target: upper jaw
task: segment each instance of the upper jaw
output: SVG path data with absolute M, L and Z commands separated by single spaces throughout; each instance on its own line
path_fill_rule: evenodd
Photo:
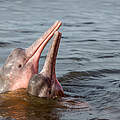
M 62 22 L 60 21 L 56 21 L 42 36 L 37 40 L 28 48 L 25 49 L 25 53 L 27 58 L 28 58 L 26 62 L 26 64 L 30 63 L 31 61 L 33 64 L 34 68 L 36 71 L 37 73 L 38 69 L 38 65 L 40 56 L 44 48 L 48 42 L 54 34 L 59 28 L 62 24 Z
M 57 55 L 60 42 L 61 38 L 61 33 L 57 31 L 56 30 L 54 37 L 53 42 L 51 46 L 51 48 L 50 48 L 45 61 L 42 71 L 40 73 L 44 74 L 45 76 L 50 78 L 52 80 L 56 80 L 56 76 L 55 69 L 56 59 Z

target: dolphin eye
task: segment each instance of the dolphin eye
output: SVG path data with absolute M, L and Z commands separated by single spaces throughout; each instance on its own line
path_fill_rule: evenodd
M 18 68 L 21 68 L 23 66 L 20 64 L 19 63 Z

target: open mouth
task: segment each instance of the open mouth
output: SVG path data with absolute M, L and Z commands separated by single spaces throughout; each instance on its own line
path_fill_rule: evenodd
M 59 28 L 62 24 L 61 21 L 56 21 L 42 36 L 37 40 L 28 48 L 26 48 L 25 52 L 28 59 L 27 59 L 26 63 L 32 62 L 33 63 L 34 61 L 34 68 L 38 68 L 38 64 L 40 56 L 44 48 L 48 42 L 54 34 Z M 36 72 L 38 72 L 37 70 Z

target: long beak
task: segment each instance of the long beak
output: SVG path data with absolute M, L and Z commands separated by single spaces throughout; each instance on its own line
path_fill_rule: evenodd
M 52 25 L 54 26 L 50 26 L 52 27 L 46 31 L 42 36 L 43 37 L 39 37 L 41 38 L 37 40 L 28 48 L 26 48 L 25 52 L 28 59 L 27 62 L 28 63 L 30 62 L 35 63 L 33 64 L 37 74 L 38 70 L 38 65 L 40 56 L 44 48 L 53 35 L 54 35 L 55 31 L 57 31 L 61 25 L 62 24 L 61 21 L 57 21 Z
M 56 76 L 55 69 L 56 59 L 57 55 L 60 42 L 61 37 L 61 33 L 57 31 L 56 30 L 55 35 L 53 41 L 53 42 L 49 51 L 46 58 L 45 63 L 41 72 L 42 73 L 44 74 L 52 80 L 56 80 Z

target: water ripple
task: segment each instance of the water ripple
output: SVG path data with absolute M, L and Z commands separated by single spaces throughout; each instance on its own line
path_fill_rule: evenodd
M 8 42 L 0 42 L 0 47 L 7 47 L 12 44 Z
M 95 22 L 84 22 L 81 24 L 92 25 L 90 24 L 95 24 Z
M 119 57 L 120 55 L 120 53 L 106 53 L 101 55 L 100 55 L 96 58 L 112 58 Z
M 81 27 L 81 24 L 75 24 L 71 23 L 73 24 L 67 23 L 63 23 L 63 26 L 68 27 Z

